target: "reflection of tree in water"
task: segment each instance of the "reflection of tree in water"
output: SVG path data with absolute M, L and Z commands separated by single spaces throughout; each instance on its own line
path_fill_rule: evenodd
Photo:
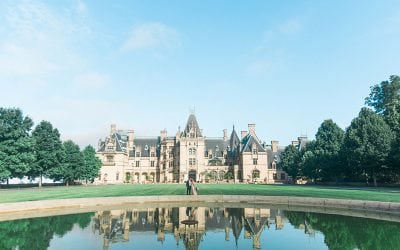
M 325 237 L 325 242 L 329 249 L 400 249 L 400 223 L 381 221 L 370 219 L 343 216 L 337 215 L 321 214 L 302 212 L 291 212 L 287 211 L 285 214 L 291 224 L 298 228 L 303 228 L 307 234 L 307 225 L 311 226 L 314 230 L 317 230 L 323 233 Z
M 3 222 L 0 223 L 0 249 L 4 250 L 11 249 L 34 249 L 36 250 L 47 249 L 51 240 L 55 234 L 60 237 L 72 230 L 74 224 L 78 224 L 82 229 L 88 226 L 90 222 L 92 214 L 90 213 L 85 213 L 83 214 L 79 214 L 60 216 L 40 218 L 34 218 Z

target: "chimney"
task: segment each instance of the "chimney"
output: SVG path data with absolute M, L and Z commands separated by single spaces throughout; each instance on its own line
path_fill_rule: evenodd
M 256 127 L 256 124 L 248 124 L 248 129 L 250 134 L 254 136 L 256 135 L 255 131 Z
M 114 134 L 116 131 L 116 124 L 111 124 L 111 126 L 110 135 Z
M 224 129 L 223 132 L 223 140 L 226 141 L 227 141 L 227 137 L 228 139 L 227 134 L 227 129 Z
M 128 143 L 129 147 L 133 147 L 134 135 L 134 130 L 128 130 Z
M 271 146 L 272 152 L 277 152 L 279 148 L 279 141 L 271 141 Z
M 167 137 L 167 133 L 166 129 L 165 129 L 161 131 L 160 134 L 161 141 L 165 139 Z
M 242 139 L 247 135 L 247 131 L 241 131 L 241 139 Z

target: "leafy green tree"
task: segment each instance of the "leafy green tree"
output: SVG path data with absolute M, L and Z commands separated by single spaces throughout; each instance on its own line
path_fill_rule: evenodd
M 34 149 L 36 160 L 37 161 L 33 164 L 29 174 L 31 178 L 40 177 L 39 186 L 40 188 L 42 185 L 42 177 L 44 176 L 48 177 L 51 168 L 59 168 L 63 149 L 59 133 L 57 129 L 53 127 L 51 123 L 47 121 L 43 121 L 36 126 L 32 133 L 34 144 Z
M 84 158 L 82 153 L 80 150 L 79 146 L 69 139 L 68 141 L 63 142 L 63 151 L 61 163 L 59 167 L 53 168 L 49 172 L 50 177 L 56 180 L 62 180 L 67 185 L 74 183 L 74 180 L 80 179 L 82 175 L 83 171 L 84 163 Z
M 301 175 L 300 166 L 300 153 L 298 149 L 294 146 L 292 145 L 288 145 L 282 153 L 280 157 L 280 167 L 282 167 L 282 169 L 288 173 L 288 175 L 292 177 L 294 182 Z
M 357 118 L 353 119 L 350 126 L 347 128 L 344 140 L 344 150 L 348 163 L 353 166 L 356 173 L 366 176 L 367 183 L 369 178 L 373 178 L 375 187 L 377 184 L 377 177 L 386 171 L 385 165 L 388 157 L 393 136 L 392 132 L 387 124 L 382 117 L 371 110 L 367 108 L 362 108 Z
M 326 180 L 333 180 L 338 181 L 339 178 L 343 177 L 343 164 L 341 158 L 341 148 L 343 143 L 344 135 L 344 131 L 335 123 L 330 119 L 323 121 L 316 134 L 316 142 L 315 149 L 321 169 L 321 177 Z
M 389 81 L 384 81 L 379 84 L 372 86 L 370 95 L 366 99 L 365 103 L 371 107 L 373 107 L 376 112 L 384 117 L 385 120 L 393 131 L 394 131 L 396 139 L 393 142 L 388 164 L 390 168 L 389 176 L 394 182 L 399 181 L 400 177 L 400 76 L 393 75 L 389 77 Z
M 24 117 L 20 109 L 12 108 L 0 108 L 0 180 L 7 180 L 13 177 L 17 177 L 21 178 L 27 174 L 31 164 L 34 160 L 34 156 L 32 148 L 32 140 L 29 134 L 34 122 L 27 116 Z
M 374 108 L 377 113 L 383 115 L 386 121 L 393 130 L 398 134 L 400 133 L 400 77 L 395 75 L 391 75 L 389 81 L 384 81 L 379 84 L 372 86 L 370 95 L 365 99 L 365 103 L 369 106 Z
M 319 180 L 321 179 L 322 164 L 320 161 L 320 157 L 319 153 L 316 149 L 316 142 L 314 141 L 310 141 L 312 142 L 308 142 L 306 146 L 302 148 L 302 149 L 300 153 L 301 157 L 301 161 L 300 165 L 304 176 L 310 179 L 315 183 Z
M 102 164 L 100 159 L 96 156 L 96 152 L 94 148 L 90 145 L 87 145 L 83 151 L 84 160 L 84 164 L 81 179 L 82 179 L 86 180 L 86 184 L 88 181 L 92 181 L 99 175 L 99 171 L 100 169 Z

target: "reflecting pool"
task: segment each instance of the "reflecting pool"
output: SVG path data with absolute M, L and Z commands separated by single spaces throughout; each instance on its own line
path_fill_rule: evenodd
M 400 249 L 400 223 L 396 222 L 328 214 L 284 210 L 276 208 L 240 208 L 184 207 L 166 207 L 164 208 L 129 208 L 78 214 L 26 219 L 0 222 L 0 249 L 156 249 Z

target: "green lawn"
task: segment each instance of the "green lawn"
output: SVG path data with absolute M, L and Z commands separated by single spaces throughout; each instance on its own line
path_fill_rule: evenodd
M 198 184 L 200 195 L 214 195 L 218 194 L 233 195 L 251 195 L 308 197 L 331 198 L 379 201 L 400 202 L 400 189 L 392 188 L 362 188 L 340 187 L 307 186 L 299 185 L 274 185 L 230 184 Z M 184 195 L 186 191 L 185 184 L 157 184 L 137 185 L 121 185 L 87 186 L 53 187 L 33 188 L 11 189 L 0 189 L 0 203 L 27 201 L 56 199 L 77 198 L 102 197 L 125 196 L 143 196 L 166 195 Z

